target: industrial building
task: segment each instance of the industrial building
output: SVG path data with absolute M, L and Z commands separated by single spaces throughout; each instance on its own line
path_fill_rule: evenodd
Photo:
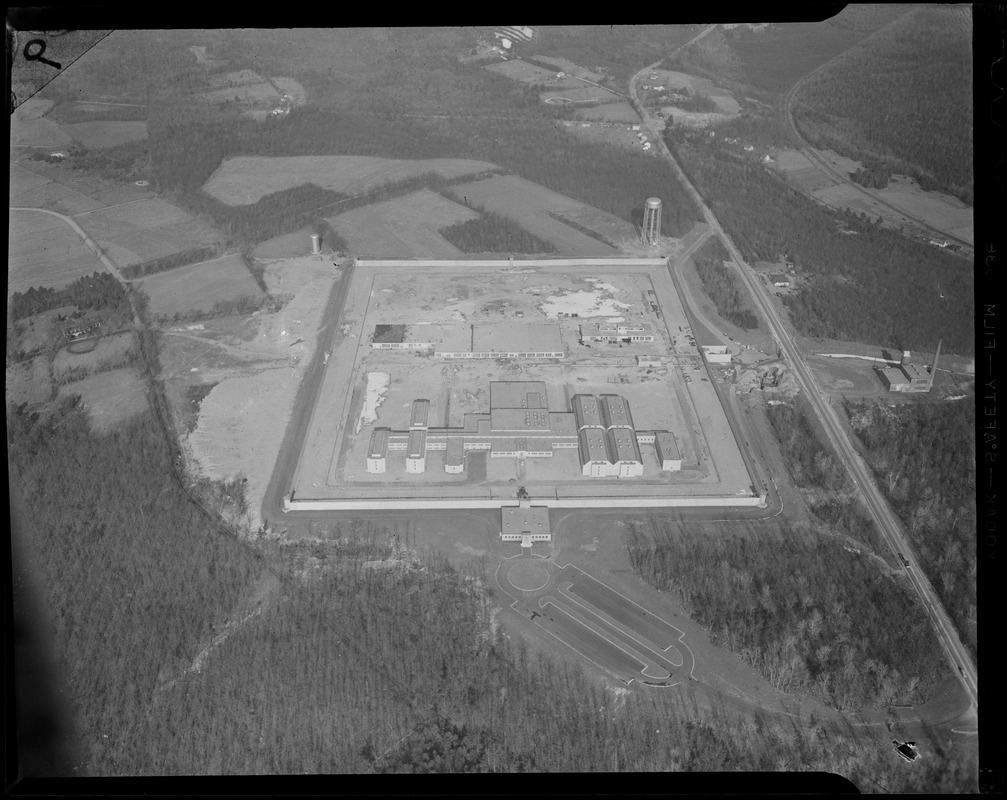
M 910 355 L 909 351 L 903 352 L 901 363 L 895 367 L 891 367 L 880 370 L 880 377 L 883 383 L 890 392 L 926 393 L 931 390 L 936 373 L 938 361 L 942 345 L 942 339 L 938 345 L 932 364 L 929 368 L 908 361 Z
M 512 323 L 502 322 L 489 324 L 449 325 L 375 325 L 371 341 L 372 349 L 430 350 L 437 357 L 448 359 L 515 358 L 528 359 L 561 359 L 566 357 L 559 325 L 546 323 Z
M 792 284 L 790 279 L 787 275 L 780 273 L 770 275 L 769 279 L 774 287 L 788 287 Z
M 662 469 L 681 469 L 681 460 L 674 438 L 666 432 L 637 432 L 628 401 L 620 395 L 574 395 L 569 412 L 549 411 L 546 384 L 540 381 L 495 381 L 490 384 L 490 412 L 465 413 L 463 427 L 429 427 L 430 402 L 424 399 L 415 400 L 411 406 L 409 431 L 375 428 L 372 432 L 366 463 L 368 473 L 379 474 L 385 473 L 388 451 L 406 451 L 406 473 L 415 474 L 425 472 L 427 451 L 445 451 L 444 468 L 448 474 L 463 474 L 465 453 L 472 450 L 489 451 L 490 458 L 550 458 L 557 449 L 578 449 L 582 475 L 589 477 L 632 478 L 642 476 L 644 468 L 639 444 L 655 444 Z
M 604 322 L 580 325 L 580 336 L 582 341 L 611 343 L 622 342 L 653 342 L 655 338 L 650 324 L 626 324 L 611 322 Z
M 731 360 L 731 353 L 726 345 L 703 345 L 702 350 L 707 362 L 718 364 L 730 364 Z

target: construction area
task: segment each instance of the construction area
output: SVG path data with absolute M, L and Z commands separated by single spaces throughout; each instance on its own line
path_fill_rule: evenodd
M 328 510 L 400 507 L 498 507 L 523 497 L 552 506 L 628 505 L 760 505 L 719 398 L 711 384 L 687 379 L 706 358 L 688 334 L 688 324 L 665 259 L 610 259 L 357 261 L 294 476 L 287 480 L 286 510 Z

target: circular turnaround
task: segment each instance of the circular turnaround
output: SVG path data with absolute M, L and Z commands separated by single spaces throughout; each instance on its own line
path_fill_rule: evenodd
M 536 591 L 545 587 L 549 581 L 549 572 L 542 564 L 524 558 L 512 565 L 507 574 L 508 581 L 516 588 L 523 591 Z

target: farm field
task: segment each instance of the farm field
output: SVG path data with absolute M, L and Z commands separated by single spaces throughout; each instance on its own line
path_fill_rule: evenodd
M 124 368 L 101 373 L 60 387 L 59 396 L 79 395 L 94 430 L 98 432 L 108 432 L 125 420 L 147 408 L 147 388 L 141 374 L 132 368 Z
M 694 93 L 708 97 L 726 114 L 735 115 L 740 112 L 741 106 L 730 92 L 725 89 L 716 86 L 708 79 L 686 74 L 681 72 L 664 70 L 659 69 L 652 72 L 658 76 L 652 83 L 667 87 L 688 89 Z
M 8 293 L 25 291 L 32 286 L 61 288 L 82 276 L 105 270 L 97 257 L 65 222 L 48 214 L 29 211 L 9 211 Z
M 65 347 L 55 355 L 52 365 L 52 376 L 57 381 L 62 380 L 72 369 L 84 369 L 90 374 L 102 371 L 112 365 L 120 366 L 123 358 L 133 349 L 135 344 L 133 336 L 128 334 L 103 337 L 91 352 L 72 353 Z
M 609 127 L 605 127 L 602 123 L 594 121 L 588 116 L 594 109 L 587 108 L 574 110 L 575 117 L 591 120 L 591 125 L 586 128 L 581 122 L 556 122 L 557 126 L 568 133 L 591 142 L 596 142 L 634 149 L 641 152 L 641 143 L 637 137 L 637 132 L 631 131 L 630 124 L 636 124 L 640 120 L 634 120 L 624 124 L 615 122 L 607 123 Z
M 404 257 L 451 258 L 461 256 L 461 251 L 442 237 L 437 230 L 461 222 L 477 218 L 479 214 L 432 191 L 424 189 L 416 193 L 360 208 L 326 220 L 347 241 L 348 251 L 354 254 L 388 257 Z
M 592 71 L 582 67 L 567 59 L 560 57 L 555 57 L 536 55 L 533 60 L 540 63 L 555 67 L 557 71 L 562 71 L 577 78 L 581 78 L 595 82 L 599 82 L 606 78 L 604 74 Z
M 19 404 L 26 403 L 33 405 L 45 403 L 51 399 L 52 393 L 52 384 L 49 373 L 48 360 L 43 356 L 39 356 L 28 362 L 14 364 L 6 369 L 6 398 L 9 403 Z
M 516 176 L 507 175 L 492 177 L 470 183 L 455 185 L 448 190 L 453 196 L 466 198 L 469 203 L 512 218 L 533 235 L 551 243 L 564 253 L 586 256 L 601 256 L 618 254 L 616 248 L 583 233 L 553 218 L 550 213 L 573 220 L 584 226 L 596 231 L 610 241 L 617 243 L 627 237 L 636 238 L 636 230 L 630 223 Z
M 262 292 L 238 255 L 232 254 L 208 261 L 181 267 L 147 277 L 138 282 L 138 286 L 150 299 L 150 311 L 154 316 L 167 317 L 196 310 L 210 311 L 216 302 L 224 302 L 246 297 L 261 298 Z
M 31 98 L 19 106 L 10 116 L 10 145 L 17 147 L 64 147 L 72 142 L 72 138 L 53 121 L 42 116 L 52 105 L 52 101 L 39 98 Z
M 147 138 L 147 123 L 143 121 L 95 121 L 65 124 L 61 127 L 74 139 L 89 149 L 100 149 Z
M 551 70 L 523 61 L 515 59 L 486 65 L 484 69 L 497 73 L 516 81 L 530 85 L 547 85 L 560 89 L 581 87 L 583 83 L 570 77 L 556 78 L 556 70 Z
M 564 89 L 542 93 L 539 98 L 545 103 L 558 105 L 584 103 L 610 102 L 617 101 L 619 96 L 614 93 L 600 87 L 583 85 L 578 88 Z
M 211 103 L 224 103 L 231 101 L 242 103 L 267 104 L 278 102 L 280 98 L 280 94 L 272 84 L 267 82 L 253 84 L 245 84 L 227 87 L 201 94 L 200 97 Z
M 498 169 L 488 162 L 462 159 L 405 160 L 363 156 L 311 156 L 265 157 L 241 156 L 224 161 L 203 186 L 203 190 L 215 198 L 229 205 L 253 204 L 265 195 L 307 184 L 352 195 L 367 191 L 383 185 L 430 173 L 451 179 Z
M 575 114 L 578 118 L 586 120 L 593 120 L 632 124 L 640 123 L 640 117 L 628 102 L 622 101 L 575 109 Z
M 252 252 L 253 257 L 261 259 L 278 259 L 308 255 L 311 251 L 311 242 L 310 238 L 312 232 L 308 227 L 293 233 L 279 235 L 259 244 Z M 326 249 L 324 240 L 322 242 L 322 250 Z
M 784 174 L 788 181 L 802 191 L 810 193 L 837 185 L 834 180 L 821 170 L 799 151 L 793 150 L 780 150 L 775 152 L 775 168 Z

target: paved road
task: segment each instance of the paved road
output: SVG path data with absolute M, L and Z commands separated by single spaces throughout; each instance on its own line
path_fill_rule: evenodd
M 802 86 L 815 75 L 823 71 L 852 51 L 846 50 L 821 65 L 793 85 L 784 96 L 781 106 L 784 122 L 789 129 L 801 153 L 818 168 L 839 183 L 851 187 L 862 195 L 904 217 L 934 237 L 955 242 L 965 248 L 965 254 L 970 255 L 975 252 L 973 244 L 912 215 L 909 211 L 889 202 L 875 192 L 852 181 L 849 175 L 835 168 L 815 151 L 810 143 L 803 138 L 794 120 L 793 109 L 797 94 Z M 902 18 L 904 14 L 871 34 L 851 49 L 857 49 Z
M 635 84 L 644 69 L 632 78 L 630 91 L 635 105 L 658 144 L 658 148 L 671 165 L 679 180 L 702 212 L 704 218 L 725 244 L 741 277 L 792 368 L 798 383 L 809 400 L 833 447 L 860 490 L 880 532 L 894 553 L 904 555 L 912 561 L 912 551 L 907 542 L 900 522 L 875 484 L 870 471 L 857 453 L 825 395 L 818 387 L 808 365 L 770 300 L 763 291 L 756 274 L 745 262 L 741 254 L 656 131 L 653 121 L 636 97 Z M 910 566 L 906 574 L 928 612 L 956 672 L 960 674 L 974 706 L 978 710 L 977 670 L 940 601 L 925 575 L 917 568 Z

